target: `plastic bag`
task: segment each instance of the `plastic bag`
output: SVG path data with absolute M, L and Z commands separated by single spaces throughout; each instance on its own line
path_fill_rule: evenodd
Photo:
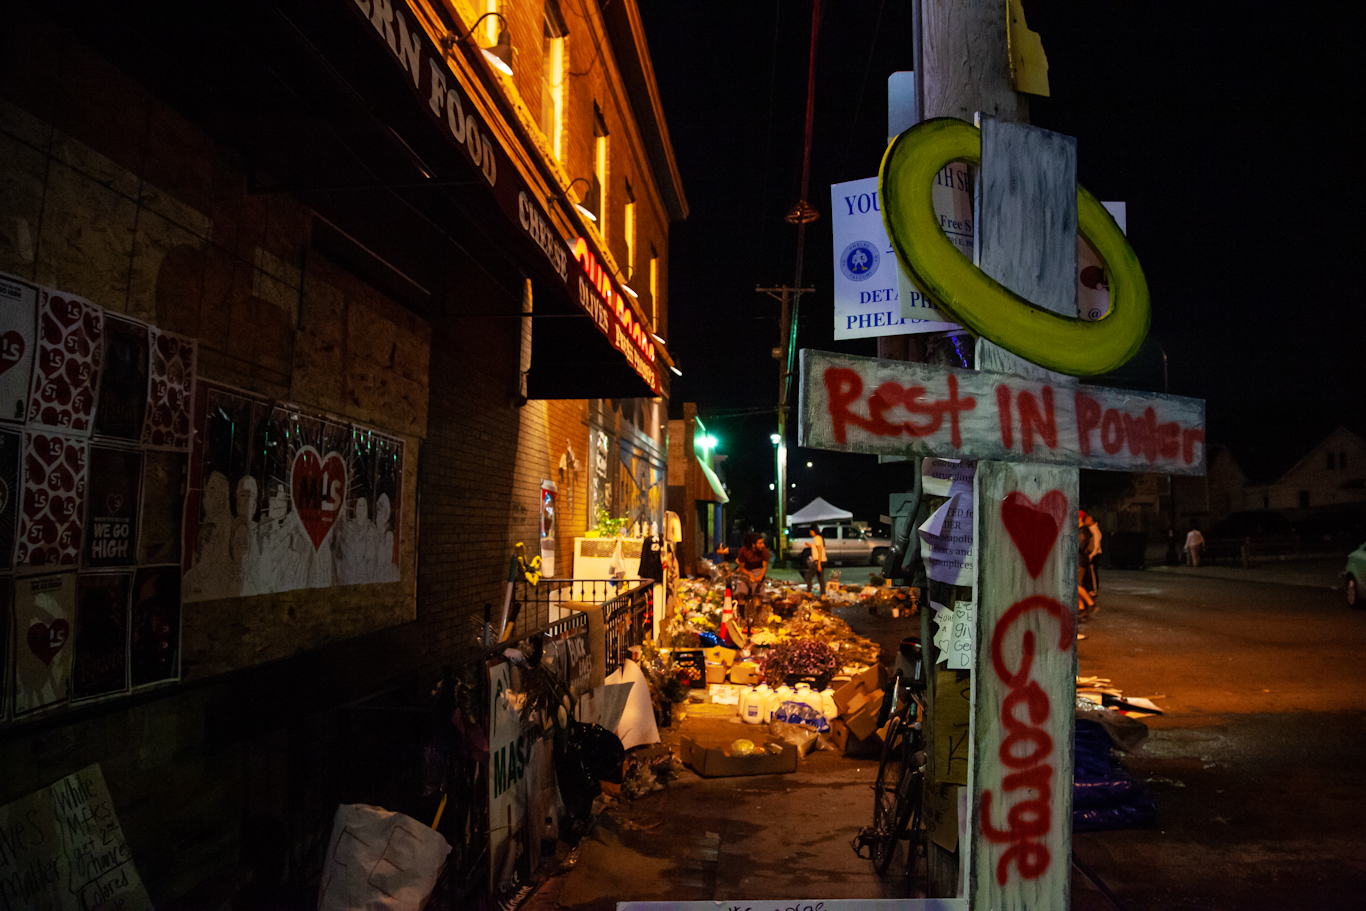
M 1077 832 L 1109 830 L 1138 827 L 1150 824 L 1156 816 L 1155 802 L 1150 792 L 1125 769 L 1111 751 L 1112 739 L 1106 727 L 1095 721 L 1080 717 L 1076 720 L 1073 801 L 1073 830 Z
M 782 703 L 775 712 L 773 718 L 774 722 L 781 722 L 794 725 L 803 725 L 824 734 L 830 730 L 830 725 L 821 712 L 805 703 L 790 700 Z
M 317 907 L 322 911 L 348 911 L 359 908 L 393 911 L 416 911 L 427 902 L 451 848 L 444 837 L 427 826 L 405 815 L 366 805 L 356 804 L 338 806 L 327 851 Z

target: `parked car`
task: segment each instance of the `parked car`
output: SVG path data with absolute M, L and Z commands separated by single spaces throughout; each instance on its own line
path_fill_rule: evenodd
M 1205 534 L 1206 542 L 1204 560 L 1208 563 L 1246 563 L 1255 556 L 1296 552 L 1299 546 L 1299 539 L 1289 519 L 1281 513 L 1270 510 L 1252 510 L 1232 513 L 1217 523 Z M 1177 542 L 1178 548 L 1182 542 L 1180 538 Z
M 870 528 L 844 524 L 839 525 L 818 525 L 825 543 L 826 554 L 830 564 L 869 565 L 880 565 L 891 548 L 890 539 L 873 536 Z M 788 554 L 789 566 L 801 569 L 803 552 L 810 546 L 811 540 L 804 527 L 793 531 L 801 536 L 791 539 Z
M 1345 568 L 1343 573 L 1345 582 L 1346 600 L 1349 607 L 1358 608 L 1365 606 L 1360 589 L 1361 584 L 1366 581 L 1366 543 L 1348 554 Z

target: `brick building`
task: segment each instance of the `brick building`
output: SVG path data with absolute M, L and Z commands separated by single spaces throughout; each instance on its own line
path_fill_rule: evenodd
M 3 699 L 0 703 L 0 805 L 99 762 L 140 872 L 157 907 L 219 907 L 226 896 L 304 887 L 338 801 L 382 802 L 402 762 L 384 742 L 393 716 L 354 710 L 402 683 L 429 680 L 468 651 L 486 603 L 500 603 L 512 545 L 540 541 L 543 490 L 556 493 L 555 573 L 569 575 L 573 543 L 599 511 L 659 522 L 667 505 L 668 225 L 688 214 L 635 0 L 606 4 L 524 0 L 254 0 L 168 5 L 60 1 L 7 3 L 0 21 L 0 301 L 6 321 L 28 318 L 31 376 L 43 372 L 43 319 L 68 312 L 92 319 L 83 338 L 105 353 L 88 377 L 92 426 L 48 426 L 40 382 L 24 380 L 0 443 L 31 457 L 38 440 L 56 439 L 90 465 L 84 491 L 115 491 L 76 508 L 72 554 L 25 549 L 41 518 L 26 514 L 41 473 L 29 457 L 5 511 L 14 552 L 4 579 Z M 149 578 L 174 588 L 170 666 L 138 663 L 138 591 Z M 95 679 L 86 603 L 101 584 L 131 602 L 125 653 L 104 642 L 105 678 Z M 39 583 L 67 596 L 43 627 L 69 626 L 77 668 L 26 650 Z M 152 428 L 165 346 L 180 358 L 187 433 L 163 439 Z M 127 351 L 151 358 L 153 376 L 130 399 L 143 433 L 111 430 Z M 111 561 L 89 540 L 126 503 L 139 505 L 128 553 Z M 507 38 L 508 75 L 482 50 Z

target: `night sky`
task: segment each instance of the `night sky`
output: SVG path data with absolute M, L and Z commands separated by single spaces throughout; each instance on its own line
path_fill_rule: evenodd
M 1030 97 L 1032 123 L 1078 137 L 1078 179 L 1099 198 L 1128 203 L 1128 235 L 1146 272 L 1153 299 L 1152 328 L 1144 350 L 1110 379 L 1129 388 L 1163 389 L 1161 349 L 1168 354 L 1171 392 L 1207 399 L 1210 444 L 1226 443 L 1251 475 L 1283 470 L 1338 423 L 1362 427 L 1366 325 L 1360 286 L 1362 184 L 1358 176 L 1363 18 L 1360 4 L 1314 2 L 1283 5 L 1025 0 L 1025 13 L 1048 55 L 1051 98 Z M 799 196 L 811 0 L 732 3 L 640 0 L 656 74 L 692 214 L 670 233 L 670 346 L 685 374 L 673 382 L 673 403 L 692 401 L 722 445 L 734 516 L 762 529 L 771 515 L 777 367 L 777 303 L 753 289 L 795 281 L 796 229 L 782 218 Z M 825 2 L 820 34 L 810 200 L 824 216 L 807 230 L 803 284 L 816 287 L 803 301 L 799 346 L 873 355 L 875 340 L 833 342 L 829 184 L 876 174 L 886 137 L 886 78 L 892 71 L 913 69 L 909 0 Z M 886 510 L 887 493 L 907 487 L 905 466 L 878 466 L 874 457 L 797 449 L 790 430 L 791 508 L 820 495 L 870 521 Z

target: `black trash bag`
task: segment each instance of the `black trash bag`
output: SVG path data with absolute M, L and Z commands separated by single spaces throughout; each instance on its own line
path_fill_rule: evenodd
M 1141 827 L 1152 823 L 1156 815 L 1156 807 L 1151 793 L 1124 768 L 1111 752 L 1111 737 L 1102 725 L 1094 721 L 1078 718 L 1076 722 L 1073 800 L 1073 830 L 1077 832 L 1110 830 Z
M 590 814 L 593 801 L 601 792 L 600 782 L 605 781 L 617 784 L 622 782 L 625 751 L 617 735 L 597 725 L 570 720 L 567 732 L 563 738 L 557 738 L 554 759 L 559 789 L 569 816 L 576 821 L 586 821 Z

